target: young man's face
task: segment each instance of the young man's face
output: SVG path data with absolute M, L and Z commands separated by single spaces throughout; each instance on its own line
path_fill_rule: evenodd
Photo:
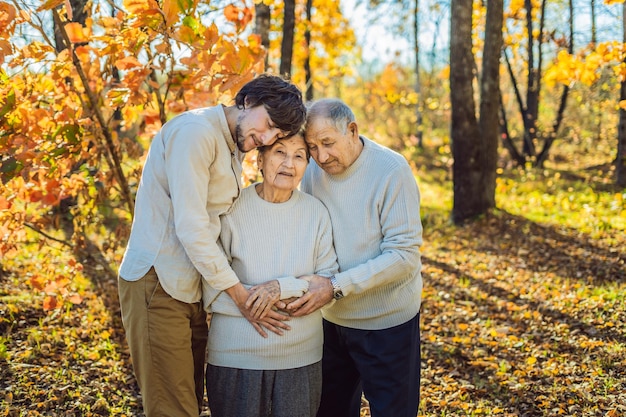
M 277 139 L 287 135 L 287 133 L 277 128 L 263 105 L 259 105 L 251 108 L 245 107 L 238 116 L 235 132 L 236 136 L 235 140 L 240 151 L 247 152 L 252 150 L 260 146 L 273 144 Z
M 358 130 L 355 122 L 351 122 L 346 128 L 346 132 L 342 133 L 327 119 L 323 117 L 317 117 L 307 122 L 306 131 L 306 141 L 311 155 L 319 166 L 328 174 L 335 175 L 343 173 L 356 160 L 360 153 L 360 140 L 358 136 Z

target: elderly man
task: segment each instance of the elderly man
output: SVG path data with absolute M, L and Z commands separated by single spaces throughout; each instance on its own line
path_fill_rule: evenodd
M 294 316 L 304 315 L 323 306 L 324 326 L 323 378 L 322 401 L 317 417 L 358 417 L 361 393 L 369 400 L 372 417 L 416 417 L 419 404 L 420 364 L 419 316 L 422 287 L 420 249 L 422 238 L 419 191 L 410 167 L 402 156 L 360 135 L 353 113 L 347 105 L 336 99 L 325 99 L 313 103 L 307 111 L 306 140 L 315 164 L 310 164 L 302 182 L 302 190 L 320 199 L 329 210 L 340 271 L 330 279 L 315 275 L 300 277 L 310 281 L 309 292 L 287 306 Z

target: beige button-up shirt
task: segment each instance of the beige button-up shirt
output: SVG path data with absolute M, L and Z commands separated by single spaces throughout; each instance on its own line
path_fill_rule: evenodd
M 229 129 L 223 107 L 218 106 L 185 112 L 166 123 L 152 141 L 144 167 L 136 198 L 135 211 L 130 238 L 119 271 L 120 278 L 130 281 L 140 280 L 154 265 L 161 285 L 167 293 L 177 300 L 189 303 L 200 301 L 202 295 L 201 278 L 217 290 L 224 290 L 239 282 L 217 242 L 220 231 L 220 215 L 227 212 L 240 193 L 241 157 Z

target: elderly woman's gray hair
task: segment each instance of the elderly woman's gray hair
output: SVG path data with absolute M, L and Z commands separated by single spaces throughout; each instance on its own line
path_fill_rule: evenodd
M 304 140 L 305 135 L 304 134 L 304 128 L 303 126 L 296 134 L 281 138 L 277 140 L 271 145 L 266 145 L 258 147 L 257 150 L 259 154 L 263 154 L 264 153 L 275 145 L 281 142 L 282 141 L 290 139 L 295 137 L 299 137 L 306 143 Z M 306 157 L 307 161 L 308 161 L 310 157 L 310 153 L 307 145 L 306 147 L 305 145 L 306 153 Z

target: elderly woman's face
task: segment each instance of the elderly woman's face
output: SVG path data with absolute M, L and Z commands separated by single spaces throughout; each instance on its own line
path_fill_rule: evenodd
M 264 183 L 272 187 L 283 190 L 295 190 L 302 179 L 308 163 L 307 152 L 307 146 L 302 136 L 296 135 L 289 138 L 278 140 L 270 147 L 258 155 L 257 161 L 259 168 L 263 170 Z

